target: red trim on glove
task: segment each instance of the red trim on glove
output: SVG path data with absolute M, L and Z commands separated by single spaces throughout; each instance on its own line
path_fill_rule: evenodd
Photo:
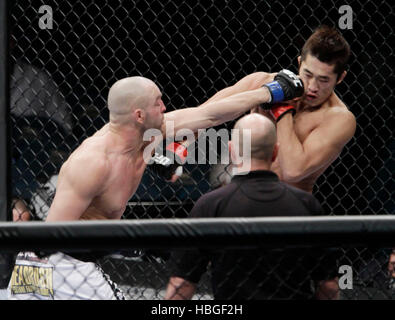
M 274 105 L 271 109 L 271 113 L 274 118 L 278 121 L 280 120 L 282 116 L 289 112 L 292 112 L 292 115 L 294 115 L 296 111 L 295 107 L 291 105 Z
M 177 143 L 178 142 L 173 142 L 166 146 L 166 150 L 168 150 L 172 152 L 179 157 L 183 165 L 184 162 L 185 163 L 187 155 L 188 155 L 187 148 L 181 144 Z

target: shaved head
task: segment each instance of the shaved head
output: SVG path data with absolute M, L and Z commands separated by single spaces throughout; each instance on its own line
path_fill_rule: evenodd
M 238 129 L 239 137 L 239 142 L 238 147 L 240 156 L 242 156 L 244 138 L 243 135 L 247 132 L 244 130 L 250 130 L 251 136 L 251 158 L 260 161 L 271 161 L 273 155 L 273 151 L 277 140 L 276 132 L 276 128 L 273 122 L 268 118 L 260 114 L 256 113 L 252 113 L 245 116 L 236 122 L 234 129 Z M 234 134 L 232 134 L 232 140 L 234 140 Z
M 136 76 L 134 77 L 130 77 L 119 80 L 113 84 L 109 91 L 108 98 L 108 106 L 110 113 L 110 121 L 117 122 L 130 121 L 130 115 L 137 108 L 145 110 L 148 105 L 153 102 L 155 95 L 155 91 L 160 91 L 153 81 L 143 77 Z

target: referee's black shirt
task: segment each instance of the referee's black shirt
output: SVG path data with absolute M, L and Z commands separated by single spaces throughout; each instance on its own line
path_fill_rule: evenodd
M 233 177 L 230 184 L 206 194 L 201 197 L 197 202 L 191 213 L 191 217 L 249 217 L 272 216 L 306 216 L 323 214 L 322 208 L 318 201 L 310 194 L 306 192 L 279 181 L 278 177 L 273 171 L 252 171 L 245 175 L 237 175 Z
M 175 252 L 172 257 L 173 269 L 173 276 L 181 277 L 196 284 L 207 268 L 208 263 L 211 262 L 213 292 L 216 299 L 309 299 L 314 296 L 313 281 L 332 277 L 334 272 L 333 259 L 328 260 L 321 251 L 300 249 L 276 250 L 259 249 L 251 250 L 233 250 L 211 251 L 194 249 Z M 195 205 L 190 214 L 190 218 L 227 217 L 296 216 L 323 215 L 322 205 L 310 194 L 280 181 L 278 177 L 273 171 L 252 171 L 245 175 L 235 175 L 230 184 L 202 196 Z

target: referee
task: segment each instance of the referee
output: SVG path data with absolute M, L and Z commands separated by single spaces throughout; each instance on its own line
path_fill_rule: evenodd
M 273 250 L 256 249 L 219 251 L 191 249 L 191 250 L 173 252 L 171 263 L 172 272 L 164 299 L 191 299 L 195 292 L 197 284 L 211 262 L 211 275 L 214 298 L 219 300 L 232 299 L 244 300 L 251 299 L 339 299 L 339 292 L 335 259 L 323 251 L 307 249 Z M 311 194 L 283 183 L 274 172 L 270 171 L 271 163 L 275 160 L 279 147 L 276 137 L 276 129 L 273 123 L 263 115 L 254 113 L 243 117 L 234 126 L 242 135 L 249 131 L 251 135 L 251 157 L 239 153 L 243 148 L 243 139 L 240 135 L 236 146 L 234 134 L 237 130 L 232 130 L 232 140 L 229 144 L 232 161 L 236 165 L 237 171 L 230 184 L 213 191 L 201 197 L 197 202 L 190 215 L 191 218 L 287 216 L 300 216 L 323 215 L 323 210 L 320 204 Z

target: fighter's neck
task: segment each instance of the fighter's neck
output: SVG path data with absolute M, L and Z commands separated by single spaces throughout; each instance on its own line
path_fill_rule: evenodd
M 320 104 L 316 106 L 311 106 L 306 104 L 302 101 L 298 101 L 296 104 L 296 112 L 300 113 L 298 112 L 309 111 L 307 110 L 311 111 L 320 109 L 322 107 L 323 103 Z
M 337 102 L 339 103 L 340 102 L 341 103 L 340 99 L 338 97 L 335 92 L 333 92 L 320 104 L 315 106 L 307 105 L 303 100 L 303 99 L 298 101 L 295 106 L 297 112 L 310 111 L 314 111 L 320 109 L 320 108 L 332 105 Z
M 125 153 L 140 151 L 143 146 L 143 141 L 142 139 L 143 135 L 138 128 L 130 126 L 121 126 L 110 122 L 108 125 L 108 134 L 110 146 L 111 148 L 115 148 L 120 151 L 118 152 Z

